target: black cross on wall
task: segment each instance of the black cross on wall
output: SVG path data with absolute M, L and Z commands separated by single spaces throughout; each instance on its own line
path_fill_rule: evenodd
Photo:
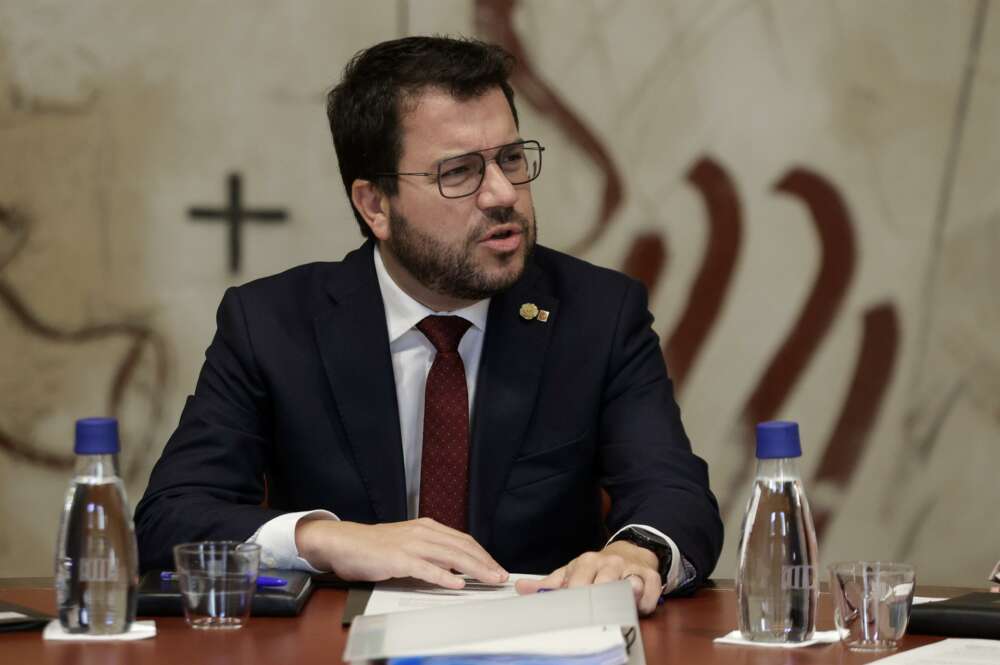
M 247 221 L 270 223 L 279 223 L 285 221 L 287 217 L 286 211 L 280 208 L 251 210 L 242 208 L 242 188 L 241 175 L 237 173 L 230 173 L 227 178 L 229 203 L 227 208 L 189 207 L 189 215 L 196 221 L 215 221 L 222 220 L 228 222 L 229 256 L 229 263 L 230 273 L 236 273 L 240 271 L 241 248 L 241 231 L 243 223 Z

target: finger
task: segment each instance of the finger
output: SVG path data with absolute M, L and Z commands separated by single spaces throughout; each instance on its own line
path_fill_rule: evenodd
M 470 555 L 465 550 L 456 548 L 448 544 L 443 544 L 427 541 L 412 541 L 405 546 L 408 553 L 446 570 L 453 570 L 486 583 L 495 584 L 503 581 L 503 577 L 500 572 L 480 559 Z
M 624 562 L 619 556 L 592 552 L 587 552 L 573 560 L 569 565 L 569 569 L 565 586 L 571 588 L 593 584 L 601 567 L 607 566 L 623 568 Z
M 640 578 L 642 582 L 642 589 L 641 593 L 637 598 L 637 608 L 640 614 L 645 615 L 651 614 L 656 608 L 661 594 L 661 581 L 660 576 L 657 571 L 649 569 L 644 569 L 639 572 L 633 574 L 629 576 L 630 581 Z
M 615 562 L 606 562 L 598 570 L 595 576 L 593 583 L 598 584 L 616 581 L 624 578 L 624 565 L 615 565 Z
M 419 559 L 412 559 L 408 568 L 406 576 L 413 577 L 448 589 L 461 590 L 465 585 L 465 580 L 460 576 L 452 573 L 427 561 Z
M 469 560 L 477 561 L 482 568 L 492 570 L 496 579 L 482 581 L 501 582 L 507 579 L 507 572 L 472 536 L 450 528 L 428 518 L 422 518 L 413 522 L 405 523 L 408 544 L 427 542 L 457 554 L 461 553 Z
M 563 588 L 565 580 L 566 567 L 562 567 L 547 576 L 540 579 L 524 579 L 518 580 L 515 584 L 515 588 L 518 593 L 522 595 L 536 593 L 541 589 L 545 589 L 549 590 Z
M 640 606 L 646 586 L 644 580 L 640 574 L 632 572 L 625 575 L 622 579 L 630 583 L 632 588 L 633 594 L 637 607 Z
M 451 549 L 461 551 L 468 557 L 478 562 L 480 573 L 469 573 L 481 581 L 492 583 L 504 582 L 509 576 L 508 572 L 473 538 L 469 535 L 446 526 L 429 518 L 420 518 L 413 523 L 422 535 L 423 539 Z

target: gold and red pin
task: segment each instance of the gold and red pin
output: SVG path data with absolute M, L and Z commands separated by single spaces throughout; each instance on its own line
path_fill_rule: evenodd
M 549 311 L 540 309 L 533 303 L 523 303 L 520 307 L 519 314 L 522 318 L 528 321 L 536 319 L 541 322 L 547 322 L 550 315 Z

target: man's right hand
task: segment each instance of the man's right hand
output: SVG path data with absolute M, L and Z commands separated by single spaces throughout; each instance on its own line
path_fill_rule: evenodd
M 369 525 L 353 522 L 318 519 L 301 519 L 296 526 L 295 541 L 300 555 L 318 570 L 331 570 L 344 580 L 357 581 L 380 581 L 392 578 L 412 577 L 447 588 L 460 589 L 464 587 L 463 574 L 486 583 L 497 584 L 507 580 L 508 574 L 471 536 L 441 524 L 427 517 L 409 521 Z

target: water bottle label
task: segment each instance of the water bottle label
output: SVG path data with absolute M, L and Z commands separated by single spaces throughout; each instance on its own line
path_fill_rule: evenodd
M 782 567 L 781 582 L 781 588 L 784 590 L 806 590 L 811 589 L 817 586 L 818 580 L 816 572 L 816 567 L 812 565 L 786 565 Z
M 118 562 L 116 558 L 111 557 L 109 558 L 81 558 L 79 567 L 80 569 L 80 580 L 92 582 L 106 582 L 118 580 Z

